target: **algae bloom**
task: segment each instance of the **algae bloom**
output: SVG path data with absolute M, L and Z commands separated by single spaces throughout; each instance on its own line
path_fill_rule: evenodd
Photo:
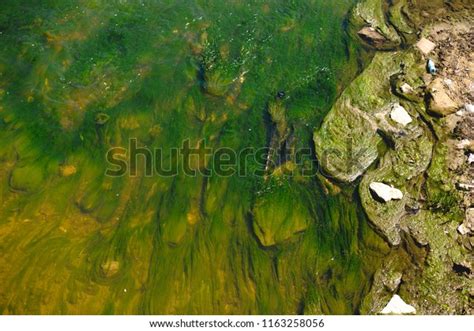
M 0 6 L 0 284 L 0 313 L 10 314 L 356 314 L 370 288 L 371 279 L 390 248 L 371 228 L 352 185 L 333 184 L 321 175 L 305 176 L 304 171 L 318 166 L 312 136 L 342 91 L 366 65 L 367 53 L 348 32 L 348 16 L 356 1 L 109 1 L 55 0 L 39 1 L 3 0 Z M 187 176 L 181 168 L 175 176 L 146 175 L 146 149 L 161 149 L 160 161 L 165 169 L 177 160 L 171 152 L 185 141 L 195 150 L 227 148 L 238 152 L 250 148 L 275 151 L 262 154 L 262 159 L 246 159 L 246 167 L 254 171 L 245 176 L 207 176 L 202 173 L 212 165 L 212 160 L 202 159 L 188 163 L 191 170 L 199 170 L 195 176 Z M 138 143 L 136 174 L 107 176 L 107 151 L 119 147 L 126 155 L 131 138 Z M 296 152 L 303 149 L 310 152 L 301 156 Z

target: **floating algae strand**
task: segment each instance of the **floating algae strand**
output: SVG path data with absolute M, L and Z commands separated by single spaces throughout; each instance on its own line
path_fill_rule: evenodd
M 127 148 L 130 139 L 136 139 L 140 146 L 168 150 L 189 139 L 191 146 L 225 147 L 237 150 L 266 147 L 276 133 L 275 146 L 291 145 L 295 148 L 311 148 L 311 136 L 344 85 L 357 74 L 358 48 L 344 32 L 344 20 L 354 0 L 293 2 L 267 1 L 194 1 L 183 4 L 171 1 L 46 1 L 29 3 L 5 0 L 0 15 L 0 163 L 0 307 L 1 313 L 140 314 L 258 313 L 277 314 L 356 313 L 376 266 L 388 248 L 369 227 L 350 187 L 337 196 L 327 196 L 318 177 L 286 176 L 287 171 L 297 169 L 290 151 L 283 162 L 267 169 L 265 177 L 247 176 L 146 176 L 140 166 L 136 176 L 106 177 L 106 151 L 113 147 Z M 264 170 L 257 162 L 249 160 L 249 169 Z M 191 165 L 197 169 L 206 168 L 205 162 Z M 315 163 L 313 156 L 307 156 L 304 164 Z M 164 164 L 173 159 L 171 155 L 165 155 Z

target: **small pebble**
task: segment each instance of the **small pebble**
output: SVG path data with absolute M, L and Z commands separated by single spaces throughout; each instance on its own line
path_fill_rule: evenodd
M 465 110 L 469 113 L 474 113 L 474 105 L 470 104 L 466 104 L 464 108 L 465 108 Z

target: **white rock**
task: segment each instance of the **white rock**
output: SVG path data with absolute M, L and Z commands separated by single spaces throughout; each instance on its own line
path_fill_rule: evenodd
M 474 105 L 470 104 L 466 104 L 465 106 L 465 110 L 469 113 L 474 113 Z
M 391 119 L 396 122 L 402 125 L 403 126 L 405 126 L 412 122 L 412 118 L 411 117 L 405 109 L 405 108 L 398 104 L 397 104 L 392 107 L 392 110 L 390 114 Z
M 465 191 L 469 191 L 474 190 L 474 186 L 473 184 L 463 183 L 459 183 L 456 185 L 458 189 Z
M 402 300 L 400 296 L 396 295 L 394 295 L 390 301 L 388 303 L 383 309 L 380 313 L 386 315 L 392 314 L 396 315 L 409 314 L 416 314 L 416 309 L 412 306 L 407 304 Z
M 472 153 L 470 153 L 468 159 L 469 166 L 470 165 L 474 163 L 474 154 Z
M 470 229 L 469 229 L 463 224 L 462 224 L 458 226 L 457 231 L 462 235 L 466 235 L 470 233 Z
M 462 150 L 471 145 L 471 141 L 468 139 L 464 139 L 461 141 L 456 145 L 457 149 Z
M 403 192 L 398 189 L 392 187 L 383 183 L 376 182 L 372 182 L 369 186 L 370 190 L 372 190 L 378 197 L 386 202 L 388 202 L 392 200 L 401 200 L 403 197 Z
M 409 94 L 414 93 L 414 89 L 407 83 L 404 83 L 404 84 L 400 86 L 400 88 L 403 94 Z
M 423 39 L 420 39 L 416 45 L 416 46 L 424 55 L 428 55 L 430 53 L 435 49 L 436 45 L 436 44 L 425 38 L 421 38 Z

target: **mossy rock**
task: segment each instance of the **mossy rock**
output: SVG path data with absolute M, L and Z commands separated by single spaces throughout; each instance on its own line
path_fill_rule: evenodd
M 396 149 L 390 149 L 383 157 L 378 168 L 367 173 L 364 177 L 360 185 L 359 191 L 363 207 L 367 214 L 369 219 L 383 236 L 393 245 L 398 245 L 401 239 L 399 226 L 400 220 L 405 215 L 405 206 L 410 196 L 418 189 L 411 186 L 417 184 L 411 184 L 411 180 L 423 174 L 428 168 L 430 164 L 432 156 L 433 143 L 427 133 L 420 136 L 415 136 L 408 139 L 397 145 Z M 392 201 L 385 203 L 377 201 L 372 195 L 368 186 L 373 182 L 382 182 L 400 189 L 404 194 L 403 199 L 396 201 Z
M 377 159 L 378 155 L 377 145 L 381 142 L 381 139 L 376 133 L 370 122 L 363 117 L 359 116 L 350 109 L 350 106 L 341 106 L 337 111 L 330 113 L 326 118 L 321 129 L 315 134 L 314 139 L 315 146 L 319 162 L 323 168 L 325 175 L 343 182 L 352 182 L 364 173 L 367 168 Z
M 433 159 L 427 172 L 427 178 L 425 188 L 429 207 L 436 210 L 448 212 L 459 209 L 458 206 L 459 196 L 452 178 L 447 170 L 448 168 L 448 147 L 445 141 L 439 141 L 436 146 Z
M 15 190 L 21 191 L 30 192 L 38 191 L 41 187 L 44 182 L 45 178 L 45 170 L 41 165 L 31 164 L 20 167 L 20 166 L 14 168 L 11 174 L 10 179 L 10 187 Z
M 407 261 L 402 258 L 406 258 L 405 254 L 402 255 L 395 251 L 392 251 L 384 260 L 382 267 L 378 269 L 374 276 L 369 293 L 364 298 L 359 309 L 361 314 L 366 315 L 379 314 L 392 297 L 397 291 L 401 281 L 403 269 L 406 268 Z
M 409 140 L 401 146 L 399 146 L 395 152 L 389 154 L 393 165 L 393 171 L 395 175 L 404 180 L 409 180 L 424 173 L 428 168 L 431 162 L 433 147 L 433 143 L 427 134 L 424 134 L 419 137 Z
M 285 183 L 264 194 L 258 198 L 253 210 L 253 229 L 261 244 L 266 247 L 278 245 L 295 238 L 296 235 L 306 230 L 311 220 L 311 217 L 307 205 L 300 196 L 300 190 L 295 187 L 291 184 Z
M 377 48 L 381 49 L 394 49 L 402 43 L 401 39 L 394 27 L 387 22 L 385 13 L 388 8 L 384 8 L 388 5 L 385 1 L 375 0 L 364 0 L 357 3 L 353 11 L 351 19 L 352 24 L 358 29 L 363 26 L 370 26 L 383 36 L 386 40 L 382 45 Z
M 110 117 L 108 114 L 101 112 L 100 112 L 96 114 L 95 119 L 96 124 L 100 125 L 104 125 L 109 121 Z
M 396 29 L 398 33 L 400 33 L 405 42 L 411 43 L 415 42 L 417 37 L 412 23 L 407 18 L 407 13 L 410 11 L 406 9 L 408 5 L 408 0 L 394 0 L 388 11 L 388 17 L 390 22 Z
M 370 221 L 375 227 L 378 232 L 393 246 L 399 245 L 401 240 L 399 223 L 401 218 L 405 213 L 405 207 L 407 199 L 406 191 L 401 187 L 397 186 L 393 179 L 393 173 L 389 166 L 384 167 L 367 173 L 364 177 L 360 184 L 359 191 L 363 207 Z M 375 199 L 370 190 L 369 185 L 373 182 L 382 182 L 388 185 L 391 185 L 403 192 L 404 196 L 401 200 L 394 200 L 387 202 L 382 202 Z
M 337 101 L 324 121 L 320 129 L 315 132 L 314 139 L 317 156 L 326 175 L 343 182 L 352 182 L 364 173 L 367 169 L 378 157 L 378 144 L 383 140 L 376 132 L 378 128 L 374 116 L 378 112 L 392 102 L 393 98 L 390 93 L 390 77 L 400 70 L 400 65 L 405 59 L 395 53 L 378 53 L 369 66 L 359 77 L 354 80 Z
M 415 298 L 421 314 L 459 314 L 471 305 L 469 295 L 464 291 L 446 291 L 446 288 L 470 288 L 473 282 L 466 277 L 461 277 L 452 271 L 454 264 L 462 264 L 470 253 L 463 250 L 461 246 L 453 238 L 456 234 L 456 229 L 461 218 L 451 213 L 444 213 L 422 210 L 416 215 L 404 219 L 401 224 L 410 233 L 416 235 L 417 239 L 425 241 L 429 249 L 423 264 L 423 268 L 417 276 L 411 281 L 403 284 L 400 290 L 405 296 Z
M 89 213 L 95 210 L 102 204 L 103 200 L 103 192 L 101 192 L 100 188 L 96 187 L 94 187 L 89 190 L 78 199 L 77 202 L 78 207 L 80 208 L 82 212 Z

